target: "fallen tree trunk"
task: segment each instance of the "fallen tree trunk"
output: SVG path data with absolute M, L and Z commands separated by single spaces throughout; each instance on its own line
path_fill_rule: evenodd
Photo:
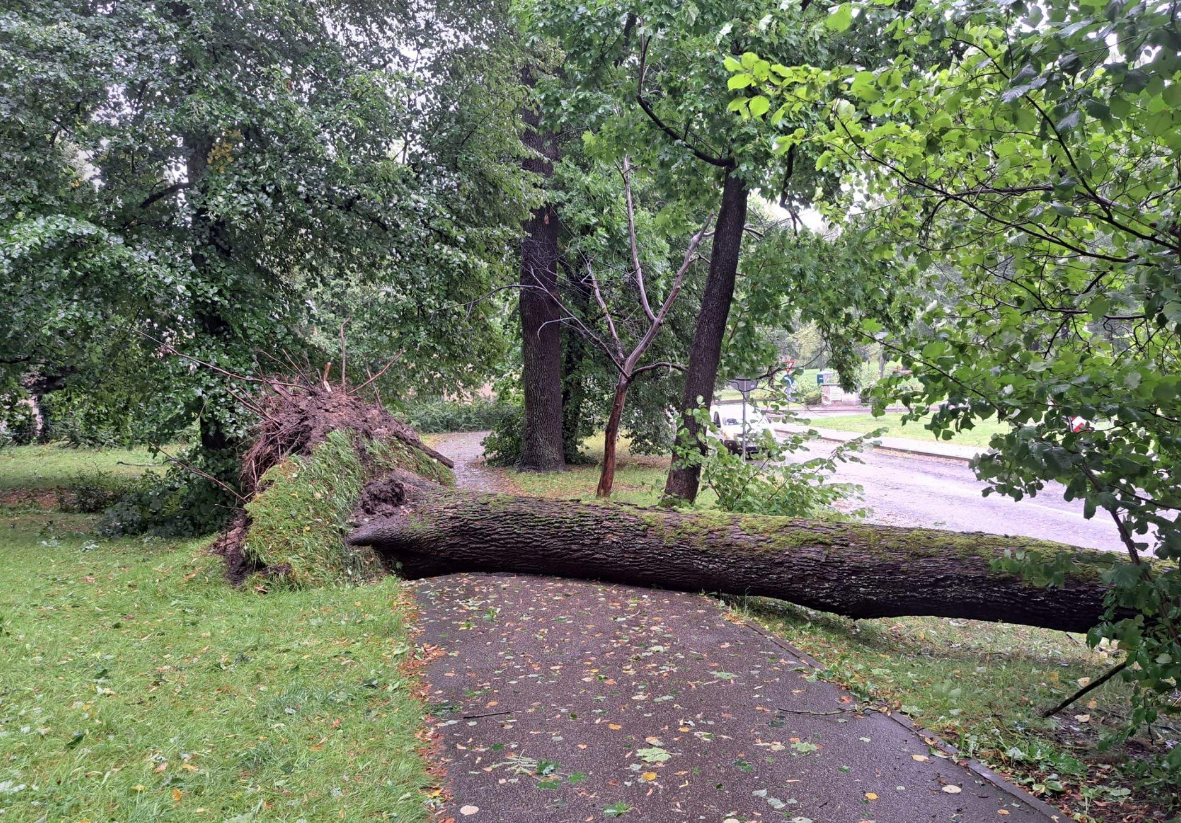
M 434 484 L 405 472 L 397 472 L 367 486 L 357 515 L 364 522 L 347 537 L 350 545 L 370 547 L 400 574 L 412 578 L 464 571 L 513 572 L 554 575 L 683 590 L 766 596 L 856 618 L 926 615 L 1007 622 L 1083 633 L 1101 619 L 1106 589 L 1099 575 L 1119 560 L 1119 556 L 1026 538 L 784 518 L 640 508 L 466 492 Z M 1045 589 L 992 566 L 1006 551 L 1047 558 L 1071 554 L 1070 570 L 1061 586 Z

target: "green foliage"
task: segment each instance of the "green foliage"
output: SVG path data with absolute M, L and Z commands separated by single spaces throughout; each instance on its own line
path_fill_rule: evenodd
M 921 384 L 904 391 L 894 379 L 877 394 L 881 403 L 894 391 L 935 431 L 951 433 L 992 417 L 1006 424 L 974 467 L 994 490 L 1019 500 L 1057 481 L 1091 518 L 1100 511 L 1118 523 L 1128 562 L 1111 570 L 1111 606 L 1137 611 L 1137 618 L 1109 619 L 1091 632 L 1090 641 L 1115 640 L 1133 664 L 1123 675 L 1137 686 L 1126 730 L 1181 714 L 1174 696 L 1181 669 L 1181 498 L 1174 467 L 1181 462 L 1181 308 L 1181 241 L 1177 218 L 1181 197 L 1181 171 L 1175 161 L 1181 142 L 1181 47 L 1174 3 L 1022 2 L 976 8 L 936 0 L 919 3 L 890 27 L 902 50 L 893 61 L 835 68 L 772 65 L 768 76 L 750 81 L 779 104 L 769 123 L 821 97 L 832 100 L 829 120 L 801 138 L 823 148 L 816 164 L 857 175 L 860 199 L 877 204 L 868 239 L 877 241 L 880 255 L 903 258 L 938 278 L 945 290 L 924 314 L 914 332 L 887 341 Z M 917 49 L 946 49 L 955 62 L 933 74 L 916 61 Z M 1164 770 L 1181 775 L 1181 745 L 1164 755 Z M 1056 570 L 1035 568 L 1030 574 L 1052 582 Z M 748 67 L 738 66 L 733 77 L 753 77 Z
M 878 432 L 871 433 L 837 446 L 826 456 L 795 461 L 793 456 L 806 449 L 806 443 L 819 439 L 817 433 L 811 430 L 778 439 L 764 431 L 758 440 L 759 453 L 752 459 L 719 447 L 710 448 L 705 455 L 693 447 L 676 450 L 673 458 L 687 465 L 701 465 L 701 484 L 716 495 L 716 508 L 729 512 L 810 518 L 833 516 L 836 502 L 858 495 L 860 488 L 852 484 L 830 482 L 839 462 L 860 462 L 857 455 Z M 709 417 L 708 408 L 699 408 L 694 412 L 707 443 L 721 444 L 721 435 Z
M 466 401 L 455 401 L 438 398 L 422 400 L 409 404 L 401 415 L 404 420 L 421 432 L 433 433 L 482 431 L 496 428 L 505 420 L 519 414 L 518 405 L 494 399 L 477 397 Z
M 0 395 L 0 445 L 27 445 L 36 438 L 36 421 L 34 413 L 27 401 L 27 394 L 17 391 Z
M 243 423 L 220 376 L 168 356 L 166 345 L 243 375 L 286 369 L 284 352 L 317 368 L 339 358 L 343 323 L 353 377 L 362 379 L 402 352 L 413 352 L 386 387 L 453 389 L 484 378 L 471 363 L 494 360 L 503 348 L 496 308 L 478 299 L 509 274 L 503 247 L 514 237 L 525 200 L 524 188 L 503 158 L 517 152 L 515 68 L 506 57 L 507 29 L 502 5 L 307 2 L 287 0 L 240 8 L 209 0 L 99 4 L 57 0 L 7 5 L 0 15 L 0 271 L 0 375 L 40 372 L 63 377 L 77 393 L 74 411 L 89 418 L 82 431 L 144 427 L 131 435 L 162 443 L 201 419 L 205 450 L 223 449 L 244 435 Z M 464 38 L 439 38 L 438 30 L 465 30 Z
M 105 471 L 80 472 L 67 480 L 63 510 L 91 514 L 100 513 L 114 505 L 123 497 L 131 491 L 136 481 Z

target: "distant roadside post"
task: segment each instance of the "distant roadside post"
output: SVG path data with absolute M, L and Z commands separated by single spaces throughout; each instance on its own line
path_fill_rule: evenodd
M 750 394 L 758 385 L 758 380 L 745 377 L 738 377 L 728 381 L 728 385 L 739 392 L 742 397 L 742 424 L 741 453 L 745 461 L 747 452 L 747 405 Z

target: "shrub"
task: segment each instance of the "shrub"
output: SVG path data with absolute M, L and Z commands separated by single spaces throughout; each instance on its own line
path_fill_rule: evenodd
M 491 430 L 488 436 L 484 438 L 483 443 L 486 463 L 493 466 L 514 466 L 520 463 L 524 424 L 524 410 L 520 407 L 514 407 L 512 413 L 501 419 Z
M 115 505 L 124 496 L 133 491 L 137 481 L 119 477 L 104 471 L 78 473 L 68 480 L 65 486 L 66 493 L 63 510 L 87 513 L 100 513 Z
M 27 401 L 27 394 L 13 392 L 0 396 L 0 445 L 25 445 L 33 442 L 36 436 L 36 419 L 33 409 Z
M 477 398 L 469 402 L 463 402 L 434 399 L 419 401 L 409 406 L 404 413 L 404 419 L 419 431 L 428 433 L 481 431 L 497 428 L 506 418 L 518 413 L 518 406 L 502 401 Z

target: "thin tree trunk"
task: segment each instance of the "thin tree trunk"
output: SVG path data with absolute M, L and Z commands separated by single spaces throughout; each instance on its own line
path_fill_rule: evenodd
M 676 441 L 679 448 L 704 449 L 696 423 L 690 413 L 699 406 L 699 396 L 706 405 L 711 403 L 717 378 L 723 341 L 734 292 L 749 195 L 746 184 L 732 171 L 727 174 L 723 189 L 722 201 L 714 233 L 709 271 L 690 353 L 680 411 L 680 419 L 684 428 Z M 699 489 L 700 467 L 673 461 L 666 483 L 664 496 L 670 500 L 695 501 Z
M 596 494 L 600 498 L 607 498 L 611 496 L 616 466 L 617 444 L 622 415 L 625 407 L 627 395 L 631 382 L 629 377 L 621 376 L 617 382 L 612 405 L 604 435 L 604 452 L 600 476 Z
M 381 512 L 347 538 L 351 545 L 372 546 L 389 566 L 412 578 L 459 572 L 513 572 L 562 576 L 682 590 L 766 596 L 856 618 L 928 615 L 1015 623 L 1083 633 L 1102 618 L 1107 587 L 1100 575 L 1114 564 L 1126 562 L 1118 555 L 1023 538 L 875 525 L 633 507 L 475 493 L 443 487 L 405 472 L 373 483 L 365 492 L 372 500 L 397 502 L 383 508 L 362 502 L 361 510 Z M 1050 560 L 1059 553 L 1072 556 L 1064 583 L 1045 589 L 992 567 L 1008 550 Z
M 524 407 L 525 422 L 521 452 L 521 469 L 541 471 L 564 469 L 562 397 L 562 358 L 559 307 L 552 295 L 556 294 L 559 262 L 559 219 L 553 204 L 547 203 L 535 209 L 525 224 L 521 250 L 521 267 L 519 309 L 522 332 Z M 556 135 L 540 132 L 540 113 L 527 105 L 522 111 L 524 125 L 522 140 L 529 154 L 523 161 L 523 168 L 548 180 L 552 174 L 552 164 L 559 157 Z M 525 85 L 533 87 L 533 76 L 527 71 L 524 76 Z

